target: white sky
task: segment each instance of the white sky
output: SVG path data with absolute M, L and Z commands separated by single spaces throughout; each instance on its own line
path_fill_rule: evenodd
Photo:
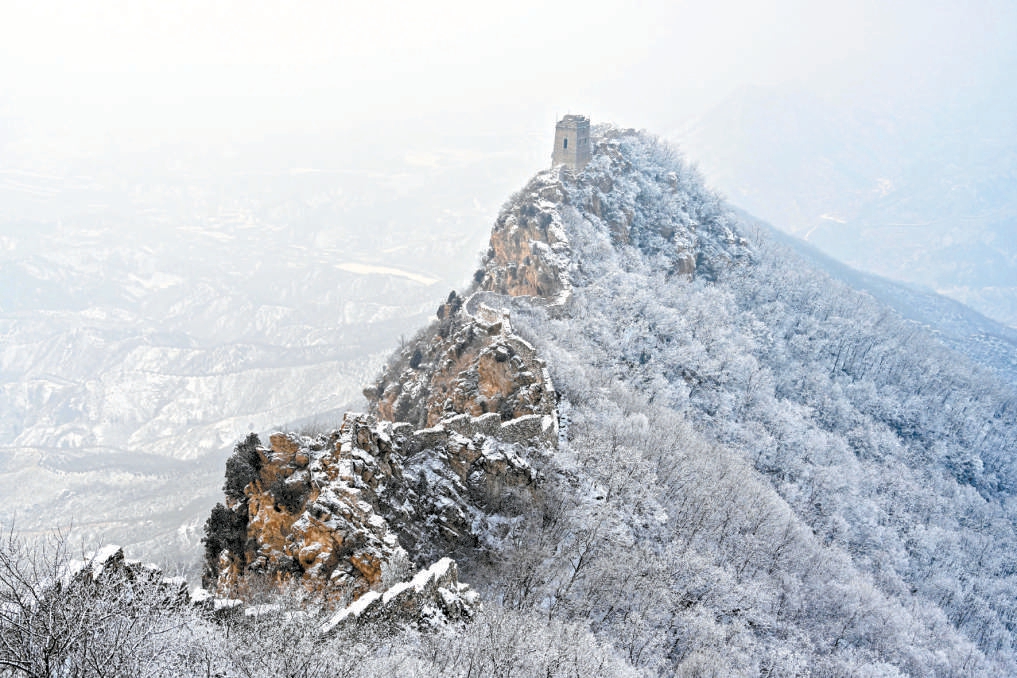
M 285 128 L 313 124 L 340 127 L 366 120 L 408 120 L 451 113 L 477 121 L 529 115 L 545 126 L 555 113 L 582 111 L 601 119 L 666 133 L 688 118 L 702 114 L 737 87 L 797 82 L 863 97 L 915 87 L 935 91 L 964 80 L 999 77 L 1011 64 L 1016 24 L 1013 0 L 977 0 L 973 2 L 853 0 L 849 2 L 721 0 L 690 2 L 386 2 L 260 2 L 256 0 L 79 0 L 75 2 L 3 0 L 0 10 L 0 115 L 71 129 L 157 128 L 182 131 L 195 127 Z

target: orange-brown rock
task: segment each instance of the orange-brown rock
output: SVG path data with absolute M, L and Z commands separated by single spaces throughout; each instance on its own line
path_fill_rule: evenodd
M 509 317 L 478 304 L 473 316 L 467 308 L 468 304 L 418 338 L 382 376 L 374 387 L 365 391 L 377 416 L 392 421 L 406 421 L 420 427 L 429 427 L 458 414 L 466 414 L 476 417 L 494 412 L 504 421 L 527 415 L 554 415 L 556 402 L 553 389 L 544 364 L 538 357 L 534 348 L 512 332 Z
M 535 416 L 538 426 L 527 432 L 523 440 L 496 415 L 477 418 L 464 415 L 438 426 L 414 431 L 409 425 L 380 422 L 370 416 L 348 414 L 339 430 L 314 439 L 277 433 L 270 437 L 271 448 L 256 448 L 260 466 L 231 510 L 243 523 L 242 553 L 224 549 L 210 556 L 216 579 L 205 582 L 222 592 L 244 592 L 256 578 L 279 585 L 297 585 L 338 603 L 346 603 L 372 590 L 381 590 L 402 579 L 411 563 L 404 544 L 424 561 L 479 542 L 474 517 L 501 504 L 504 493 L 526 492 L 537 476 L 517 452 L 518 445 L 555 440 L 554 418 Z
M 557 172 L 549 171 L 537 175 L 524 190 L 517 194 L 498 218 L 492 230 L 489 249 L 484 268 L 478 277 L 478 289 L 511 296 L 530 296 L 552 300 L 569 290 L 567 275 L 568 243 L 562 223 L 561 207 L 567 201 Z
M 371 495 L 382 461 L 391 450 L 375 444 L 370 465 L 356 455 L 364 439 L 360 420 L 350 416 L 338 431 L 313 441 L 293 435 L 272 434 L 269 449 L 258 449 L 262 460 L 257 477 L 245 487 L 246 500 L 238 503 L 234 510 L 246 511 L 246 546 L 244 554 L 223 553 L 220 557 L 216 587 L 222 591 L 243 589 L 244 578 L 259 573 L 278 583 L 298 583 L 310 592 L 323 592 L 337 600 L 347 600 L 367 590 L 397 581 L 408 563 L 406 555 L 383 517 L 377 514 Z

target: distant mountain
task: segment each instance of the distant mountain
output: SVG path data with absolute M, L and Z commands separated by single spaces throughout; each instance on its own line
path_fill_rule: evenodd
M 917 100 L 904 105 L 863 107 L 854 101 L 819 97 L 802 88 L 745 88 L 695 123 L 675 135 L 715 185 L 746 210 L 808 241 L 825 253 L 859 270 L 929 288 L 955 299 L 1000 322 L 1017 328 L 1017 129 L 1005 83 L 986 92 L 958 92 L 945 106 Z
M 788 247 L 811 265 L 855 289 L 865 291 L 906 318 L 922 324 L 949 347 L 980 365 L 993 371 L 1013 385 L 1017 386 L 1017 330 L 985 317 L 964 304 L 926 289 L 897 282 L 871 274 L 863 273 L 840 262 L 799 238 L 787 234 L 745 212 L 737 210 L 745 225 L 765 230 L 769 238 Z

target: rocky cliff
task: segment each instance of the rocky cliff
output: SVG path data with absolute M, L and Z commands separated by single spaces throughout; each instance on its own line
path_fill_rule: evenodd
M 365 390 L 375 414 L 384 420 L 408 422 L 421 427 L 433 426 L 452 416 L 464 414 L 476 417 L 496 413 L 502 422 L 524 417 L 554 417 L 554 390 L 546 369 L 533 347 L 513 332 L 508 314 L 485 305 L 482 295 L 473 295 L 466 306 L 454 291 L 438 311 L 438 321 L 401 352 L 375 385 Z
M 690 278 L 705 270 L 703 254 L 712 249 L 710 261 L 746 256 L 744 244 L 717 217 L 716 197 L 705 193 L 689 200 L 690 190 L 700 190 L 694 176 L 683 176 L 668 167 L 634 166 L 631 148 L 642 149 L 635 132 L 601 127 L 596 133 L 594 159 L 581 174 L 563 168 L 539 173 L 506 204 L 493 227 L 488 251 L 470 289 L 462 295 L 454 291 L 437 310 L 436 319 L 396 353 L 376 382 L 364 390 L 371 406 L 368 415 L 348 414 L 338 430 L 313 438 L 277 432 L 266 447 L 253 437 L 240 444 L 227 467 L 226 504 L 217 506 L 206 527 L 206 585 L 222 592 L 247 589 L 253 582 L 294 583 L 337 602 L 348 603 L 371 591 L 380 591 L 403 579 L 413 566 L 422 567 L 442 557 L 497 542 L 498 520 L 515 515 L 541 480 L 531 461 L 554 451 L 558 434 L 557 397 L 546 367 L 535 348 L 512 330 L 511 299 L 521 299 L 557 314 L 567 313 L 573 277 L 583 275 L 566 234 L 571 221 L 584 218 L 603 222 L 616 244 L 635 245 L 659 258 L 668 274 Z M 652 158 L 669 157 L 654 147 Z
M 461 549 L 481 546 L 493 515 L 513 509 L 508 497 L 527 492 L 538 476 L 524 456 L 553 443 L 546 417 L 522 417 L 503 423 L 498 414 L 454 416 L 436 426 L 417 430 L 411 424 L 380 421 L 370 415 L 348 414 L 339 430 L 315 438 L 275 434 L 266 448 L 256 441 L 238 447 L 235 459 L 248 454 L 257 459 L 253 478 L 211 516 L 206 541 L 208 559 L 205 583 L 219 591 L 245 593 L 255 582 L 298 583 L 307 591 L 322 594 L 336 602 L 348 602 L 371 590 L 380 590 L 398 583 L 411 569 Z

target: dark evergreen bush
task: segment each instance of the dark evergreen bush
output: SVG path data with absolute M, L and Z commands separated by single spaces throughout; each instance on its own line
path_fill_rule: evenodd
M 247 536 L 247 512 L 245 503 L 242 511 L 234 511 L 220 503 L 217 502 L 204 526 L 205 535 L 203 541 L 205 552 L 205 569 L 203 580 L 206 585 L 218 576 L 218 559 L 221 552 L 226 549 L 233 553 L 239 554 L 243 552 Z
M 226 463 L 226 480 L 223 488 L 227 497 L 236 501 L 245 501 L 244 491 L 247 485 L 258 477 L 261 467 L 261 460 L 258 449 L 262 443 L 256 433 L 251 433 L 234 447 L 234 452 Z
M 291 513 L 295 513 L 301 509 L 308 494 L 308 489 L 304 484 L 295 482 L 286 482 L 284 478 L 280 477 L 273 484 L 270 488 L 270 492 L 275 500 L 276 505 L 284 508 Z

